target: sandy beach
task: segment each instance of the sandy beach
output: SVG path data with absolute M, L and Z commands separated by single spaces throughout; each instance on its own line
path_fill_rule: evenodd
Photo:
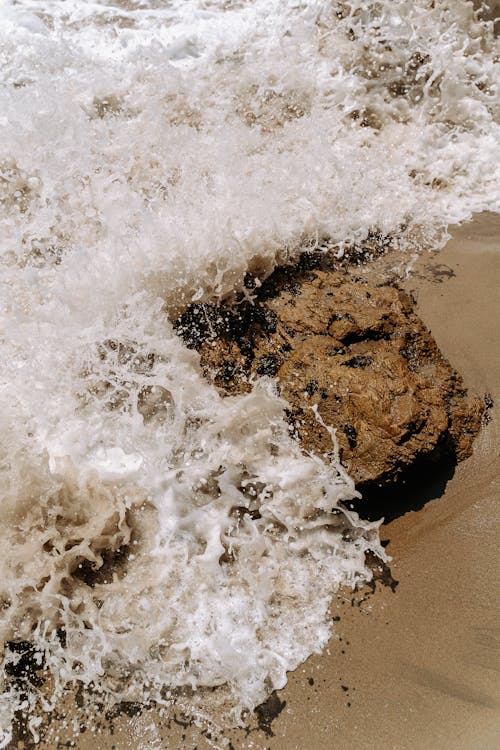
M 404 287 L 416 298 L 417 310 L 446 356 L 462 374 L 469 389 L 494 400 L 486 423 L 476 441 L 474 455 L 451 472 L 423 483 L 426 491 L 400 487 L 402 502 L 409 510 L 380 529 L 391 561 L 391 574 L 398 584 L 395 588 L 378 584 L 374 593 L 336 598 L 332 608 L 336 631 L 325 653 L 310 660 L 290 676 L 288 686 L 281 692 L 270 731 L 236 732 L 215 737 L 184 726 L 177 716 L 168 728 L 155 710 L 114 716 L 111 725 L 97 721 L 95 715 L 75 736 L 71 703 L 52 723 L 43 749 L 72 746 L 84 750 L 97 747 L 112 750 L 221 747 L 262 750 L 325 750 L 336 747 L 347 750 L 494 750 L 498 747 L 500 726 L 499 673 L 500 667 L 498 581 L 500 576 L 498 551 L 500 470 L 498 453 L 500 384 L 500 297 L 498 293 L 500 217 L 486 214 L 453 231 L 453 238 L 440 253 L 421 255 Z M 101 728 L 97 737 L 92 726 L 97 723 Z
M 341 619 L 337 625 L 338 639 L 330 643 L 330 653 L 311 661 L 292 677 L 282 697 L 288 704 L 273 726 L 277 736 L 267 744 L 272 748 L 338 748 L 413 750 L 493 750 L 498 747 L 500 730 L 500 670 L 498 581 L 500 572 L 498 553 L 500 470 L 498 444 L 498 403 L 500 396 L 500 297 L 498 293 L 500 217 L 483 215 L 453 232 L 453 238 L 440 254 L 422 256 L 405 288 L 415 293 L 419 313 L 432 332 L 444 354 L 463 375 L 467 386 L 479 393 L 490 393 L 495 403 L 490 420 L 477 438 L 473 457 L 459 465 L 442 493 L 416 512 L 409 512 L 380 529 L 392 559 L 391 572 L 399 583 L 395 592 L 382 587 L 358 609 L 348 601 L 337 606 Z

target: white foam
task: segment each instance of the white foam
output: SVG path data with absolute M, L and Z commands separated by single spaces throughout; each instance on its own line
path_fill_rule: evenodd
M 68 2 L 23 0 L 0 5 L 1 119 L 5 126 L 0 144 L 0 430 L 3 455 L 0 470 L 3 509 L 0 626 L 4 639 L 33 638 L 59 680 L 98 681 L 111 695 L 127 697 L 149 680 L 151 694 L 159 695 L 163 685 L 230 686 L 236 706 L 253 706 L 286 680 L 286 673 L 328 640 L 327 604 L 338 585 L 352 585 L 368 576 L 363 552 L 379 548 L 375 529 L 336 508 L 356 491 L 342 468 L 302 454 L 287 432 L 281 401 L 265 381 L 248 396 L 224 399 L 201 378 L 197 356 L 183 347 L 168 321 L 191 300 L 217 299 L 239 288 L 248 270 L 264 275 L 314 242 L 338 245 L 364 241 L 369 234 L 392 235 L 403 248 L 443 241 L 447 224 L 466 220 L 475 210 L 499 210 L 497 77 L 492 29 L 476 20 L 469 4 L 419 1 L 330 3 L 318 0 L 233 2 Z M 0 717 L 6 733 L 17 696 L 5 691 Z M 105 564 L 91 587 L 82 572 Z M 55 632 L 65 626 L 65 649 Z M 125 562 L 119 553 L 130 546 Z

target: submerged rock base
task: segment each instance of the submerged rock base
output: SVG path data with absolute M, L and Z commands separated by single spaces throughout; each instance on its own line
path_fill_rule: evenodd
M 261 285 L 253 279 L 248 279 L 248 295 L 229 305 L 193 305 L 177 320 L 177 329 L 191 347 L 198 349 L 205 374 L 228 395 L 249 391 L 256 376 L 266 375 L 275 378 L 282 397 L 289 403 L 289 422 L 305 449 L 324 456 L 332 452 L 331 436 L 315 415 L 314 405 L 325 424 L 336 427 L 341 461 L 362 491 L 368 487 L 394 483 L 408 468 L 425 459 L 464 459 L 471 454 L 473 440 L 480 427 L 485 404 L 478 398 L 467 393 L 462 378 L 441 353 L 429 330 L 415 313 L 410 298 L 395 283 L 370 280 L 351 266 L 335 265 L 318 254 L 305 255 L 299 266 L 278 269 Z

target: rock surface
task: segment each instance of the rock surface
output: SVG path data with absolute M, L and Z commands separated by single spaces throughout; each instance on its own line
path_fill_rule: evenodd
M 177 321 L 178 330 L 190 344 L 199 350 L 204 373 L 228 394 L 248 391 L 255 376 L 264 375 L 276 378 L 281 395 L 289 404 L 289 420 L 305 449 L 321 455 L 333 452 L 332 437 L 315 416 L 312 406 L 316 405 L 324 424 L 336 427 L 341 460 L 360 489 L 392 482 L 417 461 L 449 457 L 461 460 L 471 454 L 473 439 L 479 429 L 484 408 L 480 399 L 467 393 L 461 377 L 442 356 L 432 336 L 414 311 L 409 297 L 394 285 L 373 283 L 353 269 L 326 267 L 307 268 L 307 258 L 299 268 L 278 269 L 262 286 L 252 289 L 253 301 L 242 300 L 235 306 L 192 305 Z

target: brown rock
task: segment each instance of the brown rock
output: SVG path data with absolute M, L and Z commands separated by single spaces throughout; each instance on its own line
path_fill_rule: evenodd
M 365 277 L 356 277 L 353 271 L 324 269 L 312 270 L 280 269 L 259 290 L 253 304 L 245 301 L 234 307 L 193 306 L 177 321 L 181 334 L 199 350 L 204 371 L 218 386 L 230 393 L 249 391 L 254 376 L 267 375 L 276 378 L 280 392 L 290 405 L 289 419 L 305 449 L 320 454 L 331 454 L 333 447 L 330 435 L 317 419 L 312 408 L 315 404 L 325 424 L 336 427 L 341 460 L 360 487 L 394 481 L 406 469 L 422 458 L 450 456 L 460 460 L 471 454 L 473 439 L 479 429 L 484 408 L 481 400 L 467 394 L 461 377 L 442 356 L 430 333 L 414 312 L 409 297 L 396 286 L 370 283 Z

